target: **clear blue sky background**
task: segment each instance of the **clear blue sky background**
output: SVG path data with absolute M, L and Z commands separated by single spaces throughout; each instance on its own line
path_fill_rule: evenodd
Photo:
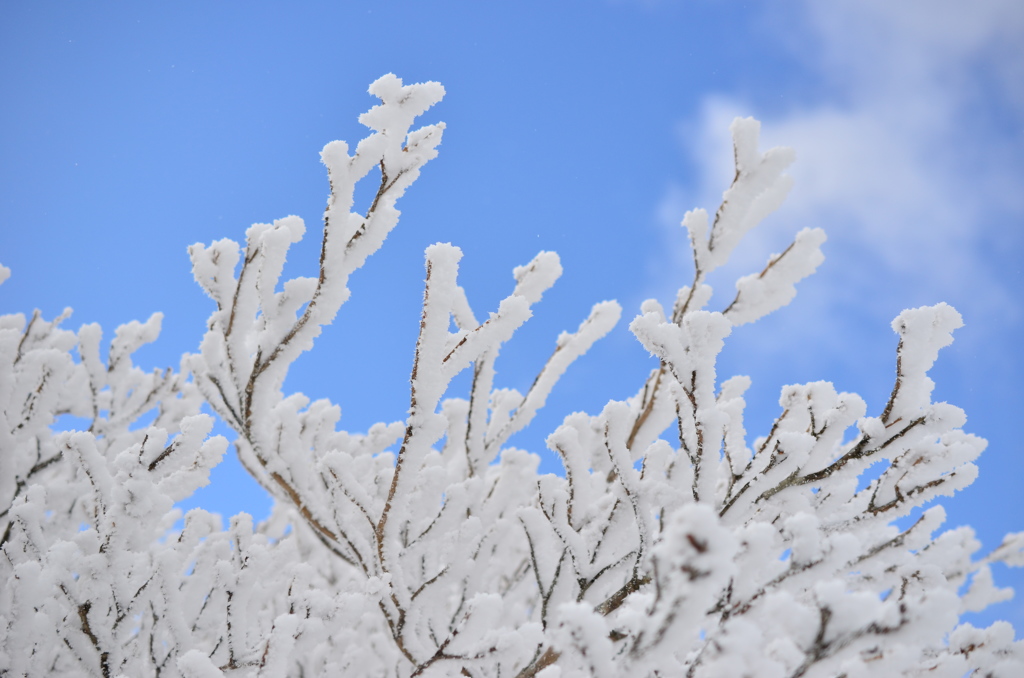
M 440 154 L 402 202 L 403 220 L 382 251 L 353 280 L 353 297 L 313 351 L 296 364 L 285 388 L 338 402 L 348 431 L 403 417 L 423 279 L 422 250 L 435 241 L 451 241 L 464 249 L 461 279 L 479 316 L 511 290 L 511 269 L 543 249 L 560 252 L 566 273 L 499 360 L 499 385 L 526 390 L 562 329 L 574 329 L 595 301 L 616 297 L 631 318 L 645 297 L 668 301 L 692 273 L 680 216 L 692 206 L 714 209 L 731 176 L 727 123 L 738 113 L 763 120 L 763 145 L 790 145 L 798 151 L 791 200 L 738 250 L 735 263 L 711 280 L 727 304 L 735 277 L 756 269 L 805 225 L 827 229 L 826 262 L 792 304 L 764 322 L 735 331 L 720 362 L 720 375 L 751 374 L 748 433 L 767 431 L 782 384 L 824 379 L 862 395 L 876 414 L 892 388 L 895 340 L 888 323 L 901 309 L 946 300 L 961 310 L 967 324 L 934 370 L 938 396 L 967 410 L 969 430 L 990 440 L 976 484 L 946 504 L 952 525 L 971 523 L 988 550 L 1024 525 L 1021 425 L 1024 223 L 1024 9 L 1019 0 L 709 2 L 326 2 L 30 3 L 1 0 L 0 5 L 0 261 L 14 270 L 0 292 L 0 312 L 76 310 L 70 326 L 98 320 L 110 336 L 117 325 L 164 311 L 164 335 L 137 356 L 144 368 L 177 364 L 181 354 L 196 349 L 212 305 L 191 279 L 186 245 L 229 237 L 240 241 L 249 224 L 298 213 L 315 232 L 328 188 L 317 151 L 331 139 L 361 139 L 357 116 L 375 102 L 364 91 L 378 76 L 392 71 L 407 81 L 439 80 L 449 94 L 424 120 L 448 123 Z M 568 374 L 535 424 L 511 443 L 545 455 L 544 469 L 557 470 L 542 441 L 568 411 L 598 411 L 608 399 L 633 395 L 653 363 L 622 324 Z M 242 509 L 263 516 L 269 505 L 262 491 L 229 458 L 192 502 L 228 515 Z M 313 274 L 317 243 L 312 236 L 290 258 L 292 274 Z M 1004 616 L 1024 630 L 1024 591 L 980 620 Z M 1000 570 L 999 580 L 1024 589 L 1024 575 Z

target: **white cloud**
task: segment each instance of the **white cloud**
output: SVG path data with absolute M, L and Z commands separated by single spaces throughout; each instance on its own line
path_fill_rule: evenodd
M 812 282 L 813 314 L 842 315 L 851 306 L 898 291 L 902 299 L 875 305 L 879 313 L 892 313 L 893 304 L 917 305 L 945 299 L 970 310 L 974 320 L 1003 325 L 1020 321 L 1020 295 L 992 264 L 990 250 L 999 243 L 1019 248 L 1024 230 L 1024 144 L 1020 134 L 1024 112 L 1024 5 L 1017 0 L 891 2 L 883 0 L 843 0 L 825 3 L 808 0 L 803 6 L 803 27 L 784 36 L 787 46 L 803 58 L 809 79 L 819 79 L 821 93 L 782 114 L 763 119 L 762 148 L 784 144 L 798 150 L 792 172 L 797 182 L 781 218 L 766 226 L 734 263 L 730 275 L 741 275 L 760 265 L 769 252 L 781 250 L 799 227 L 822 226 L 829 232 L 830 273 Z M 693 194 L 673 188 L 660 208 L 664 219 L 677 223 L 684 210 L 699 205 L 713 209 L 731 173 L 727 127 L 733 116 L 756 113 L 757 108 L 737 97 L 722 94 L 707 97 L 699 120 L 685 124 L 683 133 L 700 175 L 710 179 Z

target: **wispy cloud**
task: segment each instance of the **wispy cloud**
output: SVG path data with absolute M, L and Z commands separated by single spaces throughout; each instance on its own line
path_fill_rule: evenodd
M 769 252 L 781 250 L 799 227 L 822 226 L 829 232 L 827 271 L 805 288 L 801 314 L 830 317 L 842 316 L 869 297 L 876 314 L 890 317 L 902 307 L 947 300 L 969 311 L 969 321 L 986 323 L 994 330 L 1021 322 L 1021 298 L 1011 278 L 998 268 L 999 252 L 1021 252 L 1024 230 L 1024 7 L 1018 0 L 886 2 L 882 0 L 847 0 L 825 3 L 807 1 L 799 6 L 800 26 L 780 35 L 780 46 L 800 55 L 809 84 L 801 103 L 763 118 L 762 146 L 787 145 L 797 149 L 796 184 L 780 218 L 768 224 L 723 277 L 741 275 L 759 266 Z M 727 126 L 734 116 L 757 114 L 757 104 L 726 92 L 707 96 L 700 117 L 682 125 L 684 142 L 705 183 L 692 191 L 672 188 L 660 208 L 662 219 L 675 225 L 685 210 L 699 205 L 713 209 L 730 175 Z

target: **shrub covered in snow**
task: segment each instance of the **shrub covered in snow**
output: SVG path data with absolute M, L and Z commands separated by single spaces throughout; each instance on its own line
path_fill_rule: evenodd
M 863 399 L 822 382 L 784 387 L 773 427 L 751 440 L 742 423 L 748 377 L 717 378 L 716 359 L 733 326 L 755 321 L 790 302 L 797 284 L 822 262 L 823 231 L 802 230 L 788 249 L 736 283 L 736 297 L 719 312 L 706 310 L 713 292 L 704 279 L 788 193 L 789 149 L 758 150 L 758 122 L 734 121 L 735 177 L 713 219 L 701 209 L 685 215 L 696 272 L 670 309 L 648 300 L 628 326 L 659 365 L 638 379 L 639 392 L 592 415 L 573 413 L 547 440 L 564 464 L 564 475 L 538 475 L 538 456 L 503 445 L 532 419 L 563 372 L 620 320 L 617 302 L 599 302 L 576 330 L 559 335 L 550 358 L 526 394 L 494 386 L 497 354 L 562 272 L 557 254 L 545 252 L 513 271 L 514 287 L 492 312 L 478 316 L 457 281 L 459 249 L 437 244 L 426 250 L 426 286 L 412 372 L 409 417 L 356 434 L 338 430 L 338 407 L 281 391 L 289 368 L 349 298 L 348 279 L 379 248 L 398 220 L 397 201 L 437 152 L 444 125 L 411 126 L 444 92 L 438 83 L 410 85 L 387 75 L 369 89 L 383 101 L 360 119 L 372 132 L 354 148 L 332 141 L 321 153 L 331 181 L 317 278 L 281 279 L 286 253 L 305 233 L 297 216 L 249 228 L 244 248 L 229 239 L 190 248 L 194 277 L 216 304 L 197 354 L 184 356 L 180 370 L 145 372 L 132 364 L 132 352 L 158 336 L 161 316 L 118 328 L 103 361 L 99 326 L 85 325 L 75 333 L 36 315 L 0 317 L 0 674 L 12 676 L 532 676 L 727 676 L 1024 676 L 1024 654 L 1008 623 L 977 630 L 958 618 L 1011 595 L 993 584 L 989 563 L 1024 564 L 1024 535 L 1012 535 L 985 557 L 969 528 L 942 532 L 943 509 L 931 505 L 905 530 L 895 520 L 972 482 L 984 441 L 961 430 L 966 415 L 954 405 L 933 402 L 929 369 L 962 320 L 947 304 L 904 311 L 893 323 L 899 339 L 895 385 L 882 412 L 869 414 Z M 272 517 L 258 526 L 242 513 L 224 531 L 217 516 L 193 509 L 177 533 L 175 504 L 203 485 L 229 445 L 199 408 L 204 402 L 235 431 L 240 462 L 276 500 Z M 381 180 L 371 204 L 354 212 L 354 188 L 376 168 Z M 89 420 L 87 431 L 54 431 L 55 418 L 66 413 Z M 464 398 L 449 395 L 449 383 L 462 370 L 471 370 L 471 390 Z

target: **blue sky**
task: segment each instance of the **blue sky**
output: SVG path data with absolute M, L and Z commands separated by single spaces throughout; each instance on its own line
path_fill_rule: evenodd
M 1024 530 L 1024 452 L 1021 441 L 1024 323 L 1024 7 L 1018 0 L 773 2 L 560 2 L 26 3 L 0 3 L 0 261 L 14 272 L 0 290 L 0 313 L 76 309 L 70 325 L 99 321 L 110 337 L 116 325 L 164 311 L 162 339 L 137 354 L 142 367 L 177 365 L 181 354 L 196 349 L 212 304 L 192 281 L 185 247 L 226 237 L 240 240 L 249 225 L 297 213 L 315 228 L 328 190 L 318 151 L 330 139 L 360 140 L 358 115 L 374 103 L 365 87 L 382 74 L 442 82 L 449 93 L 424 119 L 448 123 L 440 153 L 400 204 L 404 218 L 385 246 L 352 281 L 353 296 L 312 352 L 295 364 L 285 388 L 340 403 L 348 431 L 403 418 L 422 287 L 424 247 L 450 241 L 464 250 L 460 279 L 479 315 L 511 291 L 511 269 L 545 249 L 559 252 L 566 272 L 498 361 L 498 385 L 526 389 L 563 329 L 574 329 L 595 302 L 615 297 L 631 318 L 645 297 L 668 301 L 692 273 L 680 217 L 693 206 L 714 209 L 731 176 L 727 123 L 737 114 L 763 120 L 762 146 L 789 145 L 797 150 L 792 196 L 710 281 L 727 304 L 733 279 L 758 267 L 805 225 L 827 230 L 826 262 L 789 307 L 731 336 L 718 372 L 750 374 L 748 433 L 764 431 L 776 412 L 780 385 L 822 379 L 862 395 L 877 414 L 891 389 L 896 341 L 888 323 L 903 308 L 949 301 L 967 322 L 933 371 L 938 396 L 967 410 L 968 430 L 989 439 L 978 482 L 945 504 L 950 526 L 971 523 L 988 549 L 1006 532 Z M 653 363 L 622 324 L 570 370 L 535 423 L 511 443 L 545 455 L 545 469 L 556 470 L 542 443 L 565 414 L 633 395 Z M 229 458 L 193 502 L 225 514 L 268 510 L 262 491 Z M 1007 617 L 1024 630 L 1024 575 L 1000 570 L 999 582 L 1015 584 L 1023 593 L 982 618 Z M 290 256 L 290 272 L 309 275 L 316 265 L 316 239 L 310 238 Z

